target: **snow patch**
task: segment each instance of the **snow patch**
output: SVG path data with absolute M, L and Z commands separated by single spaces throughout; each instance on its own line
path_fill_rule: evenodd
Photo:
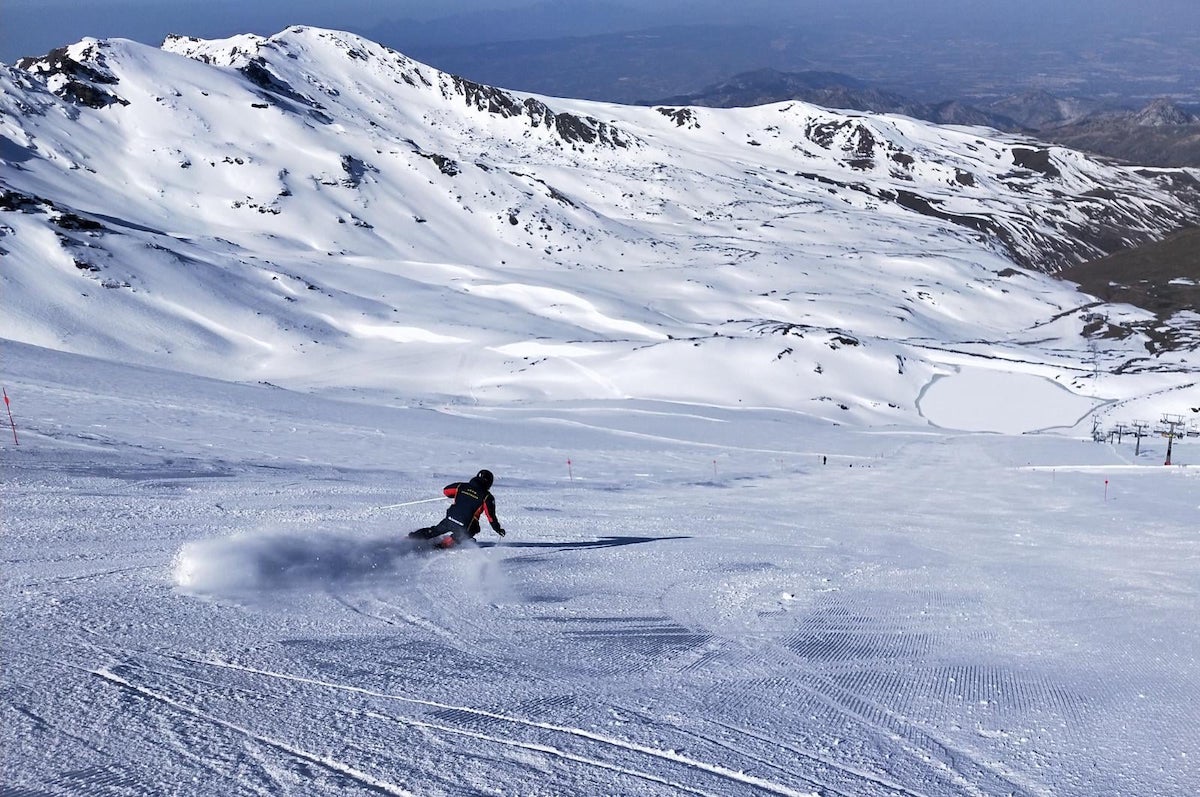
M 602 312 L 590 301 L 567 291 L 546 287 L 518 284 L 499 284 L 478 287 L 472 291 L 484 296 L 509 302 L 525 311 L 549 319 L 564 320 L 597 333 L 637 336 L 653 340 L 667 340 L 667 335 L 638 323 L 613 317 Z
M 573 343 L 548 343 L 537 341 L 523 341 L 516 343 L 494 347 L 495 351 L 507 355 L 530 358 L 549 357 L 585 357 L 599 355 L 607 353 L 604 346 Z
M 351 334 L 361 338 L 380 339 L 398 343 L 411 343 L 415 342 L 432 343 L 463 343 L 468 342 L 463 338 L 442 334 L 418 327 L 360 323 L 341 323 L 342 327 Z

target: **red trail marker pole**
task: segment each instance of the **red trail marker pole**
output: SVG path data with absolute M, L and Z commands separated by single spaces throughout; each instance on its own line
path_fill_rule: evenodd
M 569 457 L 566 462 L 568 466 L 568 470 L 569 480 L 573 482 L 573 478 L 572 463 Z
M 1106 502 L 1108 498 L 1108 493 L 1109 481 L 1107 478 L 1104 482 L 1105 487 L 1104 490 L 1104 496 Z
M 3 398 L 10 421 L 10 425 L 12 429 L 15 445 L 19 445 L 19 442 L 11 410 L 9 397 L 7 395 L 6 389 L 0 389 L 3 393 Z

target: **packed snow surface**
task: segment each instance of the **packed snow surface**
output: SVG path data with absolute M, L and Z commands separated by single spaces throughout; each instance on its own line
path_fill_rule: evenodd
M 622 400 L 504 406 L 383 406 L 118 364 L 13 343 L 5 344 L 5 379 L 21 437 L 3 447 L 4 545 L 0 746 L 6 795 L 227 794 L 1046 795 L 1186 795 L 1200 791 L 1200 733 L 1197 729 L 1200 469 L 1164 466 L 1161 440 L 1116 446 L 1054 436 L 842 428 L 792 412 Z M 506 538 L 484 531 L 477 545 L 442 552 L 416 548 L 404 534 L 441 516 L 440 488 L 489 466 Z M 1177 462 L 1195 458 L 1195 443 L 1176 446 Z M 954 390 L 991 390 L 989 383 L 965 380 Z

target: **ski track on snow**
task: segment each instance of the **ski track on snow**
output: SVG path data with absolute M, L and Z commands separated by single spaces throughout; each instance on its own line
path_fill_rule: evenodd
M 92 673 L 108 682 L 148 699 L 153 700 L 207 722 L 227 729 L 259 743 L 351 778 L 374 791 L 399 797 L 417 797 L 415 793 L 408 791 L 397 785 L 379 779 L 330 757 L 314 754 L 283 741 L 262 735 L 236 724 L 211 715 L 199 709 L 155 691 L 133 683 L 106 669 L 97 669 Z
M 461 712 L 488 719 L 566 734 L 623 750 L 648 756 L 702 771 L 718 777 L 788 797 L 812 797 L 813 792 L 800 792 L 781 785 L 718 765 L 697 760 L 670 750 L 662 750 L 577 728 L 536 721 L 510 715 L 457 705 L 392 694 L 355 686 L 271 671 L 225 662 L 200 659 L 188 659 L 196 663 L 208 666 L 236 670 L 266 677 L 361 694 L 372 697 L 398 701 L 437 709 Z M 470 733 L 459 729 L 452 729 L 457 733 Z M 641 772 L 638 777 L 646 777 Z M 401 719 L 405 723 L 411 720 Z

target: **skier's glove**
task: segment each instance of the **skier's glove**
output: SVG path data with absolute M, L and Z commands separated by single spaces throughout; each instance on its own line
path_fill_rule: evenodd
M 502 537 L 506 536 L 506 530 L 501 527 L 496 527 L 494 530 L 496 534 Z

